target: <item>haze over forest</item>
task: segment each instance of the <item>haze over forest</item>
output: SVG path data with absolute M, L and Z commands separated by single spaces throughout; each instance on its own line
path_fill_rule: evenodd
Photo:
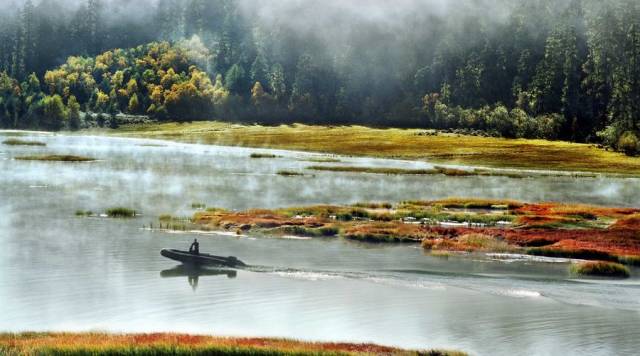
M 151 119 L 178 121 L 219 119 L 249 122 L 283 123 L 294 122 L 461 129 L 477 134 L 597 142 L 633 154 L 639 149 L 640 115 L 640 6 L 635 0 L 427 0 L 388 1 L 216 0 L 74 1 L 28 0 L 0 3 L 0 125 L 4 127 L 57 129 L 120 124 L 114 114 L 148 115 Z

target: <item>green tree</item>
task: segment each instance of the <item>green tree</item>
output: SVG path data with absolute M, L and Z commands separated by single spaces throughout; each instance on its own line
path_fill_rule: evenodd
M 42 118 L 41 123 L 43 127 L 52 130 L 60 130 L 65 124 L 67 120 L 68 116 L 66 108 L 60 95 L 56 94 L 52 96 L 45 96 L 43 100 L 44 117 Z
M 131 113 L 137 113 L 139 110 L 139 104 L 138 97 L 136 93 L 134 93 L 131 97 L 128 104 L 128 111 Z
M 68 112 L 68 125 L 71 130 L 75 130 L 79 129 L 81 125 L 80 118 L 80 105 L 77 100 L 75 96 L 71 95 L 68 100 L 67 104 Z

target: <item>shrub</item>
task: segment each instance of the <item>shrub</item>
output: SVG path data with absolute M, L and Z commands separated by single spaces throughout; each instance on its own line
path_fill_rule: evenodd
M 633 131 L 627 131 L 622 134 L 618 140 L 617 147 L 618 149 L 628 155 L 636 155 L 640 150 L 640 143 L 637 136 Z

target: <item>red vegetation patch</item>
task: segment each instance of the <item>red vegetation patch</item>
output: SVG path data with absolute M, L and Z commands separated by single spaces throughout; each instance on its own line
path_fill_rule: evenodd
M 517 214 L 525 215 L 548 216 L 561 216 L 568 217 L 575 216 L 587 219 L 591 219 L 599 217 L 616 218 L 621 218 L 628 215 L 640 213 L 640 209 L 630 208 L 617 208 L 601 207 L 577 204 L 545 203 L 538 203 L 534 204 L 526 204 L 514 211 Z
M 634 214 L 627 217 L 618 220 L 609 228 L 612 229 L 632 229 L 638 231 L 640 231 L 640 214 Z

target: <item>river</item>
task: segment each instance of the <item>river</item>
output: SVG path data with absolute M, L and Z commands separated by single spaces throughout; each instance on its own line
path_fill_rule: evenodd
M 239 336 L 270 336 L 322 341 L 372 342 L 409 348 L 453 348 L 480 355 L 540 354 L 588 355 L 637 354 L 640 336 L 640 270 L 632 269 L 632 278 L 624 280 L 577 280 L 568 273 L 568 264 L 507 257 L 432 257 L 413 245 L 371 245 L 335 239 L 303 240 L 248 236 L 161 232 L 144 228 L 164 213 L 185 216 L 193 214 L 192 202 L 230 209 L 267 208 L 299 205 L 430 199 L 454 196 L 576 202 L 620 206 L 637 206 L 640 199 L 640 179 L 606 178 L 541 177 L 522 179 L 495 177 L 400 176 L 304 171 L 319 154 L 223 147 L 123 138 L 24 133 L 18 138 L 46 142 L 47 146 L 0 146 L 0 331 L 169 331 Z M 166 247 L 187 248 L 195 236 L 199 239 L 201 251 L 233 255 L 252 265 L 249 269 L 193 274 L 159 255 L 159 250 Z M 13 157 L 41 153 L 74 154 L 98 158 L 97 162 L 79 163 L 20 161 Z M 143 215 L 132 220 L 74 216 L 77 209 L 99 212 L 114 206 L 133 207 Z M 429 168 L 429 163 L 343 157 L 341 165 Z M 250 159 L 252 152 L 272 152 L 280 157 L 273 159 Z M 302 171 L 308 175 L 287 177 L 275 174 L 280 170 Z M 0 139 L 5 139 L 14 133 L 3 132 Z

